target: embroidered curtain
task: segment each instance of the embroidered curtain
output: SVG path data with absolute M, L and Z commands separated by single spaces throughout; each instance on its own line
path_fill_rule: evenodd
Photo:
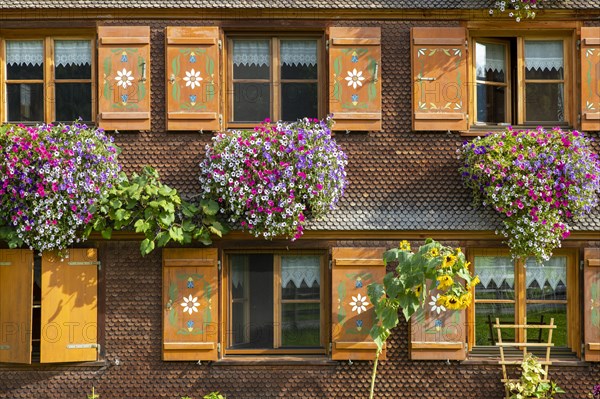
M 281 256 L 282 287 L 286 287 L 290 281 L 297 287 L 300 287 L 303 280 L 310 288 L 315 284 L 320 285 L 320 256 Z
M 525 41 L 525 66 L 528 70 L 543 69 L 553 70 L 552 69 L 558 70 L 564 66 L 563 45 L 563 41 Z
M 32 41 L 22 41 L 8 40 L 6 43 L 6 63 L 9 65 L 28 65 L 39 66 L 43 65 L 44 57 L 43 42 L 38 40 Z
M 485 76 L 488 71 L 504 72 L 506 67 L 505 52 L 505 46 L 500 44 L 480 43 L 476 43 L 476 72 L 477 76 Z
M 270 48 L 270 42 L 267 40 L 234 40 L 233 45 L 233 63 L 237 66 L 248 66 L 252 65 L 259 66 L 270 66 L 271 57 Z M 300 66 L 298 65 L 313 66 L 317 64 L 317 42 L 314 40 L 282 40 L 280 43 L 280 59 L 282 64 Z
M 60 66 L 75 65 L 91 65 L 91 42 L 87 40 L 55 40 L 55 64 Z
M 301 41 L 297 40 L 288 40 L 284 41 L 281 41 L 280 50 L 281 64 L 284 65 L 284 64 L 294 66 L 315 66 L 317 63 L 317 42 L 314 40 L 305 40 Z
M 554 257 L 542 265 L 538 264 L 532 259 L 528 259 L 526 263 L 526 286 L 531 287 L 535 281 L 539 287 L 543 287 L 547 282 L 554 291 L 561 282 L 566 286 L 567 280 L 566 257 Z M 512 289 L 514 286 L 514 265 L 512 261 L 509 257 L 477 257 L 476 273 L 479 277 L 484 288 L 490 288 L 492 282 L 499 288 L 504 282 Z

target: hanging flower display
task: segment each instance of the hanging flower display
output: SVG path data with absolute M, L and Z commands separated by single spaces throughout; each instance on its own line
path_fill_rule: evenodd
M 331 118 L 322 121 L 307 118 L 293 123 L 272 123 L 268 121 L 253 130 L 239 130 L 215 135 L 212 145 L 206 146 L 206 156 L 200 165 L 201 169 L 200 181 L 204 189 L 204 198 L 220 202 L 221 212 L 227 216 L 229 222 L 238 223 L 252 234 L 269 239 L 280 235 L 295 240 L 302 235 L 304 223 L 309 216 L 318 217 L 333 209 L 345 191 L 347 157 L 332 137 L 330 128 L 333 122 Z
M 503 131 L 490 133 L 484 138 L 477 138 L 471 142 L 465 142 L 459 153 L 464 165 L 460 169 L 467 186 L 473 190 L 475 202 L 491 206 L 504 216 L 502 233 L 507 239 L 512 254 L 515 258 L 534 256 L 539 261 L 548 260 L 552 253 L 571 232 L 567 220 L 577 220 L 598 204 L 600 189 L 600 159 L 589 147 L 590 140 L 578 131 L 564 131 L 557 127 L 549 130 L 540 127 L 534 130 L 515 130 L 508 128 Z
M 99 129 L 91 129 L 82 124 L 76 123 L 72 125 L 43 125 L 32 127 L 5 125 L 0 128 L 0 225 L 13 229 L 18 239 L 36 251 L 63 250 L 80 239 L 77 232 L 92 219 L 94 206 L 118 178 L 117 147 L 112 144 L 112 139 Z
M 510 18 L 514 18 L 517 23 L 525 19 L 531 18 L 532 20 L 536 15 L 536 11 L 542 7 L 543 0 L 500 0 L 494 2 L 494 7 L 489 10 L 490 15 L 502 14 L 507 13 Z

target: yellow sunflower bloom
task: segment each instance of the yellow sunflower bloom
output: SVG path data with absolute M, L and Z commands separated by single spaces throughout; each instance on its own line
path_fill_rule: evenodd
M 472 295 L 471 292 L 468 292 L 464 294 L 459 298 L 460 305 L 460 309 L 464 309 L 468 307 L 471 303 L 472 299 Z
M 447 254 L 449 255 L 444 256 L 441 267 L 444 268 L 450 268 L 456 263 L 457 257 L 451 254 Z
M 458 310 L 463 309 L 462 306 L 462 302 L 460 298 L 454 295 L 449 295 L 445 296 L 445 307 L 450 310 Z
M 422 292 L 422 288 L 423 288 L 421 284 L 417 286 L 414 289 L 415 294 L 416 294 L 419 298 Z
M 430 249 L 429 254 L 432 258 L 435 257 L 439 256 L 439 249 L 435 247 Z
M 405 251 L 410 251 L 411 249 L 410 243 L 406 240 L 402 240 L 399 245 L 399 249 Z
M 470 285 L 472 286 L 470 287 L 475 287 L 476 285 L 480 283 L 480 281 L 479 276 L 476 276 L 476 277 L 472 279 Z
M 437 277 L 438 285 L 437 284 L 437 289 L 441 291 L 444 291 L 452 286 L 454 282 L 452 277 L 449 275 L 443 275 Z

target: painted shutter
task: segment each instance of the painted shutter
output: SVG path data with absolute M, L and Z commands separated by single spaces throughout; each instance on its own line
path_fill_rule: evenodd
M 163 360 L 167 361 L 184 360 L 206 360 L 211 361 L 218 360 L 218 256 L 217 249 L 200 249 L 187 248 L 183 249 L 163 249 Z
M 96 361 L 98 352 L 97 311 L 98 302 L 97 297 L 98 265 L 96 249 L 68 249 L 68 258 L 61 259 L 55 252 L 45 252 L 42 256 L 42 286 L 40 363 Z
M 1 249 L 0 255 L 0 362 L 19 363 L 30 364 L 32 346 L 31 337 L 33 297 L 33 252 L 29 250 L 11 249 Z
M 585 346 L 584 351 L 586 361 L 600 362 L 600 248 L 586 248 L 584 251 L 584 337 Z
M 336 123 L 333 130 L 377 131 L 382 130 L 381 71 L 381 31 L 379 27 L 357 27 L 353 28 L 333 27 L 329 31 L 329 71 L 331 92 L 329 98 L 329 113 L 332 113 Z M 357 83 L 353 83 L 353 76 Z
M 454 28 L 448 28 L 427 27 L 425 28 L 411 28 L 411 52 L 413 91 L 413 130 L 417 131 L 454 130 L 464 130 L 468 129 L 467 100 L 467 68 L 466 29 L 458 27 Z
M 107 130 L 150 130 L 150 28 L 142 26 L 112 27 L 100 26 L 98 30 L 98 99 L 98 125 Z
M 435 296 L 437 291 L 433 290 L 430 294 L 425 303 L 424 309 L 420 310 L 413 315 L 410 322 L 411 330 L 411 340 L 409 353 L 412 360 L 464 360 L 466 357 L 466 314 L 465 310 L 459 311 L 448 311 L 438 314 L 430 310 L 431 295 Z
M 167 27 L 166 34 L 166 57 L 167 130 L 220 130 L 219 107 L 220 102 L 219 89 L 220 68 L 219 45 L 219 27 Z
M 373 306 L 367 295 L 367 286 L 374 282 L 382 282 L 386 272 L 383 258 L 384 248 L 332 248 L 332 360 L 374 360 L 376 352 L 376 346 L 369 333 L 375 321 L 375 315 Z M 385 359 L 385 349 L 380 356 L 380 359 Z M 365 302 L 369 303 L 361 306 Z
M 584 131 L 600 131 L 600 27 L 581 27 L 581 75 L 581 124 L 580 129 Z

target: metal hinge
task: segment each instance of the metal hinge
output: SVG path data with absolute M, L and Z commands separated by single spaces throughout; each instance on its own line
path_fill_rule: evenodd
M 329 51 L 330 41 L 328 40 L 327 39 L 325 43 L 326 51 Z
M 10 350 L 10 345 L 0 345 L 0 350 Z
M 70 344 L 65 347 L 68 349 L 86 349 L 95 348 L 99 350 L 99 344 Z
M 0 262 L 0 266 L 10 266 L 12 263 L 13 262 Z
M 581 123 L 581 114 L 579 113 L 577 117 L 578 125 L 582 124 Z
M 220 38 L 218 41 L 218 46 L 219 50 L 222 50 L 222 41 Z
M 329 346 L 329 353 L 333 352 L 332 351 L 332 344 L 330 341 Z
M 218 121 L 219 119 L 219 126 L 220 130 L 223 130 L 223 118 L 222 114 L 219 114 Z
M 581 46 L 581 40 L 577 40 L 576 43 L 576 49 L 579 50 L 580 50 Z
M 329 260 L 329 270 L 332 270 L 332 260 Z
M 469 40 L 465 39 L 465 48 L 469 49 L 468 48 L 468 41 Z
M 218 260 L 218 269 L 220 272 L 222 268 L 221 264 L 221 260 Z
M 217 343 L 217 351 L 219 355 L 221 352 L 221 344 L 219 343 Z
M 101 262 L 99 261 L 72 261 L 68 262 L 68 265 L 73 266 L 80 266 L 97 265 L 99 270 L 101 270 Z
M 584 268 L 584 260 L 580 260 L 580 264 L 579 267 L 580 265 L 580 270 L 583 270 Z
M 467 112 L 466 117 L 467 125 L 469 122 L 469 115 Z

